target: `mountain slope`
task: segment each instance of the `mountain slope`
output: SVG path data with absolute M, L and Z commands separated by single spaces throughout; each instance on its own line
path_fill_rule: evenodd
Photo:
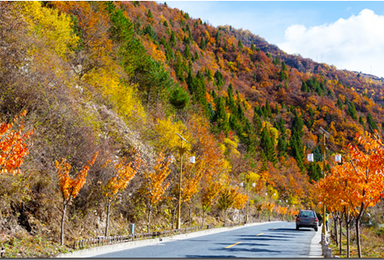
M 125 158 L 132 163 L 138 155 L 143 162 L 135 177 L 117 197 L 112 208 L 109 234 L 113 235 L 125 233 L 127 222 L 136 224 L 137 232 L 146 231 L 148 216 L 152 216 L 152 231 L 174 228 L 179 191 L 180 155 L 184 150 L 179 150 L 180 142 L 187 151 L 183 158 L 183 225 L 189 225 L 186 215 L 192 213 L 192 224 L 223 223 L 223 209 L 243 210 L 248 194 L 253 218 L 266 216 L 271 205 L 276 218 L 283 212 L 291 218 L 299 207 L 318 207 L 313 183 L 321 177 L 320 126 L 332 135 L 326 140 L 329 148 L 326 170 L 333 165 L 332 152 L 340 152 L 359 133 L 383 128 L 382 83 L 357 74 L 287 54 L 257 36 L 227 26 L 216 28 L 164 4 L 135 2 L 0 2 L 0 61 L 1 121 L 9 122 L 24 109 L 28 111 L 24 124 L 27 129 L 34 129 L 28 156 L 21 168 L 21 177 L 3 174 L 0 189 L 2 218 L 0 224 L 2 242 L 17 252 L 33 250 L 36 236 L 44 237 L 41 247 L 58 244 L 60 229 L 62 200 L 55 162 L 65 158 L 72 166 L 71 176 L 75 176 L 97 150 L 100 154 L 87 175 L 86 183 L 68 209 L 66 240 L 71 241 L 103 234 L 106 226 L 106 193 L 102 192 L 113 177 L 113 168 L 104 165 Z M 169 158 L 170 173 L 164 180 L 169 186 L 157 204 L 151 205 L 144 191 L 148 188 L 146 176 L 160 168 L 159 158 Z M 9 242 L 13 236 L 32 241 L 29 248 L 18 248 Z M 227 192 L 233 192 L 238 201 L 223 205 Z M 306 162 L 306 153 L 315 153 L 315 163 Z M 195 156 L 196 164 L 185 163 L 186 157 Z M 33 255 L 53 253 L 34 251 Z M 188 141 L 183 143 L 177 134 L 181 135 Z

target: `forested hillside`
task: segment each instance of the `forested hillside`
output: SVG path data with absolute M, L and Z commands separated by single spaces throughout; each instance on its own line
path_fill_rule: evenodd
M 297 56 L 289 55 L 247 31 L 226 26 L 216 28 L 197 19 L 191 19 L 187 13 L 153 2 L 34 2 L 0 2 L 0 122 L 13 123 L 0 132 L 4 146 L 12 147 L 12 133 L 19 133 L 22 146 L 16 157 L 19 164 L 3 164 L 12 157 L 5 152 L 1 155 L 0 216 L 0 244 L 20 257 L 47 255 L 58 252 L 60 242 L 71 248 L 75 240 L 91 237 L 126 234 L 128 223 L 136 223 L 136 231 L 156 231 L 175 228 L 179 194 L 182 201 L 182 226 L 236 222 L 245 215 L 245 208 L 249 205 L 250 219 L 254 222 L 266 217 L 293 216 L 301 207 L 316 208 L 318 203 L 314 184 L 322 177 L 322 156 L 319 144 L 321 136 L 320 126 L 329 132 L 326 171 L 334 165 L 333 154 L 341 152 L 360 133 L 384 129 L 383 90 L 382 82 L 353 72 L 344 71 Z M 314 152 L 315 162 L 307 162 L 306 154 Z M 182 166 L 181 190 L 178 183 Z M 195 163 L 189 161 L 194 155 Z

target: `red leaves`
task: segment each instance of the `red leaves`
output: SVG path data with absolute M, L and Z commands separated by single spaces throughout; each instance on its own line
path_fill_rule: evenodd
M 33 133 L 33 129 L 24 133 L 23 134 L 24 125 L 20 125 L 19 130 L 12 130 L 13 127 L 19 123 L 17 122 L 26 115 L 25 109 L 21 114 L 13 119 L 13 123 L 9 124 L 3 123 L 0 126 L 0 169 L 1 173 L 5 173 L 9 172 L 15 174 L 20 172 L 19 168 L 28 154 L 29 153 L 28 148 L 27 141 Z

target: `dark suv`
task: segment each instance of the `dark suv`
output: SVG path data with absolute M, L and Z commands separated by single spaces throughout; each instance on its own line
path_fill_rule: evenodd
M 298 217 L 296 214 L 296 227 L 297 231 L 300 227 L 307 227 L 314 228 L 315 231 L 318 231 L 318 225 L 319 221 L 315 212 L 316 211 L 310 210 L 300 210 Z

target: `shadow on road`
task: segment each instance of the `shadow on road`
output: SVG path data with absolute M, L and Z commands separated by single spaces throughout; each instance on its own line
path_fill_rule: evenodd
M 210 255 L 186 255 L 186 258 L 237 258 L 236 256 L 220 255 L 216 256 Z

